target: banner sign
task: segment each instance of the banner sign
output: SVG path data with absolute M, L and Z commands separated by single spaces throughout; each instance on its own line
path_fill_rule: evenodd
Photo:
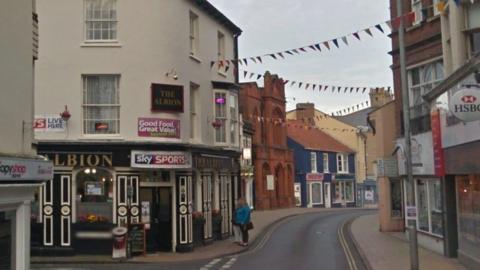
M 0 181 L 4 181 L 27 180 L 31 181 L 46 180 L 53 179 L 53 165 L 51 161 L 22 159 L 18 158 L 0 157 Z
M 323 181 L 324 179 L 324 174 L 318 173 L 307 173 L 306 176 L 306 180 L 309 181 Z
M 275 190 L 275 183 L 274 179 L 275 181 L 274 175 L 268 175 L 266 176 L 267 182 L 267 190 L 271 191 Z
M 439 110 L 434 110 L 436 111 L 431 112 L 431 120 L 432 140 L 433 148 L 434 166 L 435 176 L 441 177 L 445 175 L 445 164 L 444 151 L 442 145 L 441 129 L 440 118 L 440 114 Z
M 138 137 L 150 137 L 173 138 L 180 138 L 180 121 L 178 120 L 169 119 L 149 118 L 138 118 Z
M 152 99 L 151 104 L 151 111 L 158 112 L 184 112 L 183 86 L 179 85 L 174 85 L 158 84 L 152 83 L 151 88 Z
M 66 122 L 58 115 L 36 115 L 34 120 L 34 124 L 33 127 L 35 132 L 64 132 L 66 128 Z
M 473 121 L 480 120 L 480 86 L 475 85 L 474 88 L 464 88 L 455 93 L 451 98 L 449 102 L 450 111 L 452 112 L 454 116 L 461 120 L 465 122 L 469 122 Z
M 191 153 L 187 152 L 182 152 L 178 151 L 174 152 L 160 151 L 152 152 L 154 151 L 131 151 L 131 167 L 140 168 L 150 168 L 181 169 L 192 168 L 192 160 Z

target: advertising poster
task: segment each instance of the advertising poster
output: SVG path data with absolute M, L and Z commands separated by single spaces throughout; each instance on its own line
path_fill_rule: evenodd
M 34 124 L 33 127 L 35 132 L 64 132 L 66 128 L 66 122 L 58 115 L 36 115 L 34 120 Z
M 138 118 L 138 137 L 146 137 L 169 138 L 180 138 L 180 121 L 172 119 L 148 118 Z

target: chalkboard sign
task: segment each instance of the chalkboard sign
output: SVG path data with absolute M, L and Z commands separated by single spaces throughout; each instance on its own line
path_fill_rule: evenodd
M 129 227 L 129 240 L 131 244 L 131 253 L 141 253 L 145 254 L 146 248 L 145 250 L 146 246 L 145 229 L 144 224 L 130 224 Z

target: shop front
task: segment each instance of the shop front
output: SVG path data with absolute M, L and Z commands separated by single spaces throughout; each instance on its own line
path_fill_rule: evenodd
M 232 210 L 233 192 L 233 183 L 237 181 L 238 160 L 231 156 L 211 156 L 180 147 L 166 151 L 154 150 L 153 146 L 145 147 L 118 145 L 75 145 L 40 145 L 41 154 L 53 161 L 55 168 L 53 180 L 47 182 L 38 196 L 38 209 L 44 215 L 36 220 L 32 234 L 40 241 L 32 242 L 34 253 L 41 255 L 112 254 L 112 231 L 115 227 L 140 228 L 144 233 L 138 237 L 145 239 L 143 247 L 136 245 L 135 253 L 162 252 L 184 252 L 191 251 L 200 236 L 201 244 L 207 243 L 215 237 L 215 217 L 221 217 L 219 233 L 222 237 L 228 236 L 232 230 L 230 222 Z M 198 234 L 198 226 L 202 227 Z
M 354 175 L 346 174 L 337 174 L 332 176 L 331 184 L 332 188 L 332 207 L 355 207 L 356 203 L 355 202 L 355 180 Z
M 36 157 L 0 156 L 0 269 L 30 269 L 30 229 L 31 217 L 37 214 L 32 208 L 31 202 L 34 198 L 36 192 L 43 182 L 52 178 L 53 172 L 53 168 L 52 163 Z

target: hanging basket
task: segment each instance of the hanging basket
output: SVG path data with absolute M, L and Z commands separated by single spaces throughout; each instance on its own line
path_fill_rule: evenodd
M 222 122 L 220 120 L 216 120 L 212 122 L 212 126 L 216 129 L 218 129 L 222 126 Z
M 65 121 L 68 121 L 70 119 L 71 115 L 69 111 L 68 110 L 67 105 L 65 105 L 65 109 L 64 111 L 60 113 L 60 117 Z

